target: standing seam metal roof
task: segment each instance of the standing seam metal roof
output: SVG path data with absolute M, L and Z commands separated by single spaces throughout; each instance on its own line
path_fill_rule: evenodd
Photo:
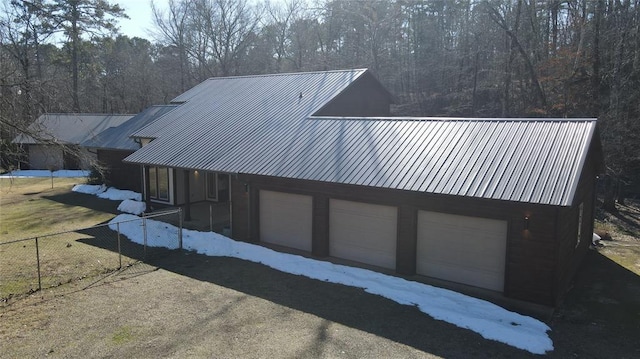
M 179 106 L 175 105 L 157 105 L 151 106 L 140 113 L 132 117 L 125 122 L 117 126 L 108 128 L 89 139 L 81 143 L 82 146 L 104 149 L 127 150 L 135 150 L 141 148 L 130 135 L 141 128 L 158 119 L 168 112 Z
M 28 130 L 39 135 L 39 139 L 34 139 L 33 137 L 22 134 L 17 136 L 13 141 L 14 143 L 33 144 L 40 143 L 40 139 L 48 141 L 54 141 L 69 144 L 80 144 L 101 132 L 109 128 L 120 125 L 135 115 L 108 114 L 68 113 L 48 113 L 42 115 L 29 126 Z
M 596 119 L 472 119 L 450 118 L 358 118 L 312 117 L 315 112 L 356 80 L 365 70 L 324 72 L 215 79 L 208 80 L 178 97 L 175 101 L 186 102 L 159 120 L 137 132 L 136 136 L 158 138 L 127 158 L 131 162 L 170 167 L 271 176 L 491 199 L 565 206 L 570 205 L 596 128 Z

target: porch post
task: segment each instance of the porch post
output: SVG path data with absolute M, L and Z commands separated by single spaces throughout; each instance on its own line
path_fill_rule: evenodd
M 184 177 L 185 175 L 184 186 L 185 203 L 184 212 L 184 220 L 189 221 L 191 220 L 190 211 L 190 171 L 188 170 L 184 170 Z
M 150 209 L 150 190 L 149 192 L 150 184 L 149 167 L 144 165 L 143 166 L 143 188 L 144 198 L 146 203 L 146 207 Z

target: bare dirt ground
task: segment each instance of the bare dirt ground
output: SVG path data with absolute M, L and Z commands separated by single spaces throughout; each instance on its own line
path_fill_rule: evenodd
M 167 252 L 153 256 L 149 263 L 135 265 L 103 277 L 71 283 L 67 288 L 56 288 L 4 303 L 0 310 L 0 358 L 39 357 L 103 357 L 170 358 L 196 357 L 291 358 L 420 358 L 428 357 L 463 358 L 506 358 L 535 356 L 503 344 L 483 339 L 480 335 L 431 318 L 412 307 L 401 305 L 358 289 L 313 280 L 276 271 L 264 266 L 236 259 L 207 257 L 187 252 Z M 605 247 L 590 251 L 564 303 L 548 321 L 556 349 L 547 356 L 558 358 L 639 358 L 640 351 L 640 275 L 632 270 L 640 261 L 639 249 L 640 213 L 637 206 L 629 206 L 618 217 L 607 215 L 599 220 L 612 231 L 614 240 L 605 242 Z

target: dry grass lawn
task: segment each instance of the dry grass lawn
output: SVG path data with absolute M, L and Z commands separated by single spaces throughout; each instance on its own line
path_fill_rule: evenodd
M 86 182 L 84 178 L 53 178 L 53 188 L 51 188 L 51 178 L 18 178 L 12 179 L 0 178 L 0 243 L 13 240 L 51 233 L 61 232 L 79 228 L 87 227 L 110 220 L 116 214 L 117 202 L 102 200 L 95 197 L 71 192 L 72 185 Z
M 107 221 L 114 217 L 118 202 L 100 199 L 92 196 L 71 192 L 73 184 L 82 183 L 84 178 L 55 178 L 51 189 L 51 178 L 30 178 L 8 179 L 2 178 L 0 182 L 0 278 L 0 299 L 5 300 L 9 297 L 30 292 L 38 288 L 37 255 L 40 259 L 41 283 L 43 288 L 58 286 L 73 280 L 110 271 L 120 266 L 117 253 L 84 243 L 88 239 L 98 239 L 104 242 L 102 247 L 115 247 L 117 237 L 106 227 L 97 228 L 91 231 L 79 232 L 66 232 L 75 229 L 94 226 Z M 34 236 L 38 236 L 38 252 L 36 252 L 36 244 Z M 60 233 L 55 235 L 45 234 Z

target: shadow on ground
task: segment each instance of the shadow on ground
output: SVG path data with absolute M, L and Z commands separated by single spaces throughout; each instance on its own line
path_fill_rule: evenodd
M 228 288 L 392 340 L 431 354 L 448 358 L 469 357 L 525 357 L 533 355 L 500 343 L 483 339 L 480 335 L 431 318 L 413 307 L 401 305 L 381 297 L 369 294 L 360 289 L 310 279 L 277 271 L 263 265 L 233 258 L 221 257 L 210 257 L 180 250 L 148 249 L 146 263 L 175 273 Z M 555 349 L 549 356 L 558 358 L 571 357 L 597 358 L 602 357 L 640 357 L 640 284 L 640 276 L 622 267 L 596 251 L 590 251 L 576 277 L 573 287 L 550 323 Z M 124 240 L 127 244 L 122 246 L 123 254 L 142 260 L 142 246 Z M 94 239 L 85 239 L 84 243 L 104 247 Z
M 169 271 L 201 281 L 209 282 L 297 310 L 312 314 L 321 318 L 374 334 L 434 355 L 451 358 L 484 357 L 488 358 L 505 357 L 526 357 L 530 354 L 504 344 L 484 339 L 477 333 L 459 328 L 446 322 L 435 320 L 413 307 L 402 305 L 381 297 L 369 294 L 360 289 L 311 279 L 278 271 L 263 265 L 234 258 L 222 257 L 211 257 L 181 250 L 148 249 L 145 263 Z M 143 247 L 127 240 L 127 244 L 120 247 L 124 255 L 141 259 Z M 114 246 L 105 246 L 105 241 L 97 241 L 94 237 L 81 240 L 85 243 L 114 251 Z M 157 295 L 161 295 L 160 288 Z
M 163 248 L 144 247 L 123 237 L 119 249 L 123 256 L 134 260 L 123 266 L 135 276 L 143 276 L 152 266 L 191 278 L 231 289 L 382 337 L 407 345 L 427 353 L 447 358 L 480 357 L 525 357 L 534 355 L 500 343 L 484 339 L 478 334 L 431 318 L 414 307 L 402 305 L 359 289 L 280 272 L 263 265 L 229 257 L 210 257 L 182 250 L 170 250 Z M 558 358 L 573 357 L 596 358 L 605 357 L 632 358 L 640 356 L 640 277 L 595 250 L 589 251 L 564 302 L 557 310 L 550 323 L 555 349 L 549 356 Z M 117 253 L 118 248 L 115 231 L 105 236 L 105 226 L 80 231 L 88 237 L 77 241 Z M 107 274 L 88 287 L 114 277 L 126 279 L 130 276 L 119 274 Z M 144 260 L 145 270 L 136 272 L 127 264 Z
M 120 202 L 101 198 L 91 195 L 70 191 L 62 194 L 48 195 L 43 196 L 42 198 L 60 203 L 71 206 L 76 206 L 85 207 L 97 211 L 114 214 L 119 214 L 117 208 Z
M 562 304 L 557 310 L 551 323 L 552 335 L 556 348 L 553 355 L 559 357 L 602 358 L 640 358 L 640 296 L 640 276 L 628 270 L 595 250 L 588 252 L 582 265 L 574 280 L 573 285 Z

